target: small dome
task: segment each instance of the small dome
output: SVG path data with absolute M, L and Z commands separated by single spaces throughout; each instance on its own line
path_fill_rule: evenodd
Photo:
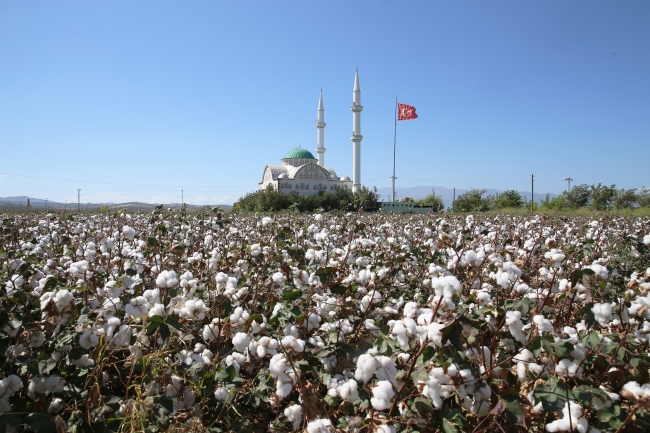
M 339 179 L 342 181 L 349 181 L 351 180 L 348 176 L 344 176 Z
M 278 178 L 286 178 L 288 177 L 286 173 L 283 173 L 279 175 Z
M 304 148 L 299 147 L 291 150 L 286 155 L 283 159 L 309 159 L 316 160 L 316 159 L 311 152 Z

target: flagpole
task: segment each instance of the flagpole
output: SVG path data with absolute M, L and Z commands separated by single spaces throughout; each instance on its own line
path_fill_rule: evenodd
M 395 172 L 396 150 L 396 132 L 397 118 L 398 100 L 396 95 L 395 115 L 394 126 L 394 158 L 393 165 L 392 186 L 392 201 L 395 202 Z

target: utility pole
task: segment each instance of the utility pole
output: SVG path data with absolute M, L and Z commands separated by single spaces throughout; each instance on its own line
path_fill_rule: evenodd
M 531 212 L 534 212 L 534 175 L 535 174 L 531 175 Z
M 48 209 L 48 198 L 46 198 L 46 212 Z
M 573 181 L 573 179 L 569 177 L 569 178 L 564 179 L 568 182 L 568 187 L 567 192 L 570 192 L 571 189 L 570 184 L 571 186 L 571 181 Z
M 183 206 L 184 202 L 184 190 L 182 190 L 182 199 L 181 206 Z
M 80 212 L 80 190 L 82 189 L 78 189 L 78 212 Z
M 453 195 L 452 208 L 452 212 L 455 212 L 455 203 L 456 193 L 456 189 L 457 188 L 453 187 Z

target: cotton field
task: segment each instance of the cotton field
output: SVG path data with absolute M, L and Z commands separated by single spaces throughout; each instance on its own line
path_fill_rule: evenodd
M 239 216 L 160 211 L 149 214 L 3 214 L 0 229 L 0 292 L 0 431 L 77 432 L 179 431 L 368 432 L 581 432 L 648 431 L 650 427 L 650 218 L 607 216 L 603 218 L 469 215 L 457 216 L 356 214 Z

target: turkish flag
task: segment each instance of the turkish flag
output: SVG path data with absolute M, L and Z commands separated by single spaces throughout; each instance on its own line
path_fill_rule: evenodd
M 399 103 L 398 104 L 398 119 L 396 120 L 412 120 L 418 118 L 418 116 L 416 113 L 416 108 L 413 106 L 405 104 Z

